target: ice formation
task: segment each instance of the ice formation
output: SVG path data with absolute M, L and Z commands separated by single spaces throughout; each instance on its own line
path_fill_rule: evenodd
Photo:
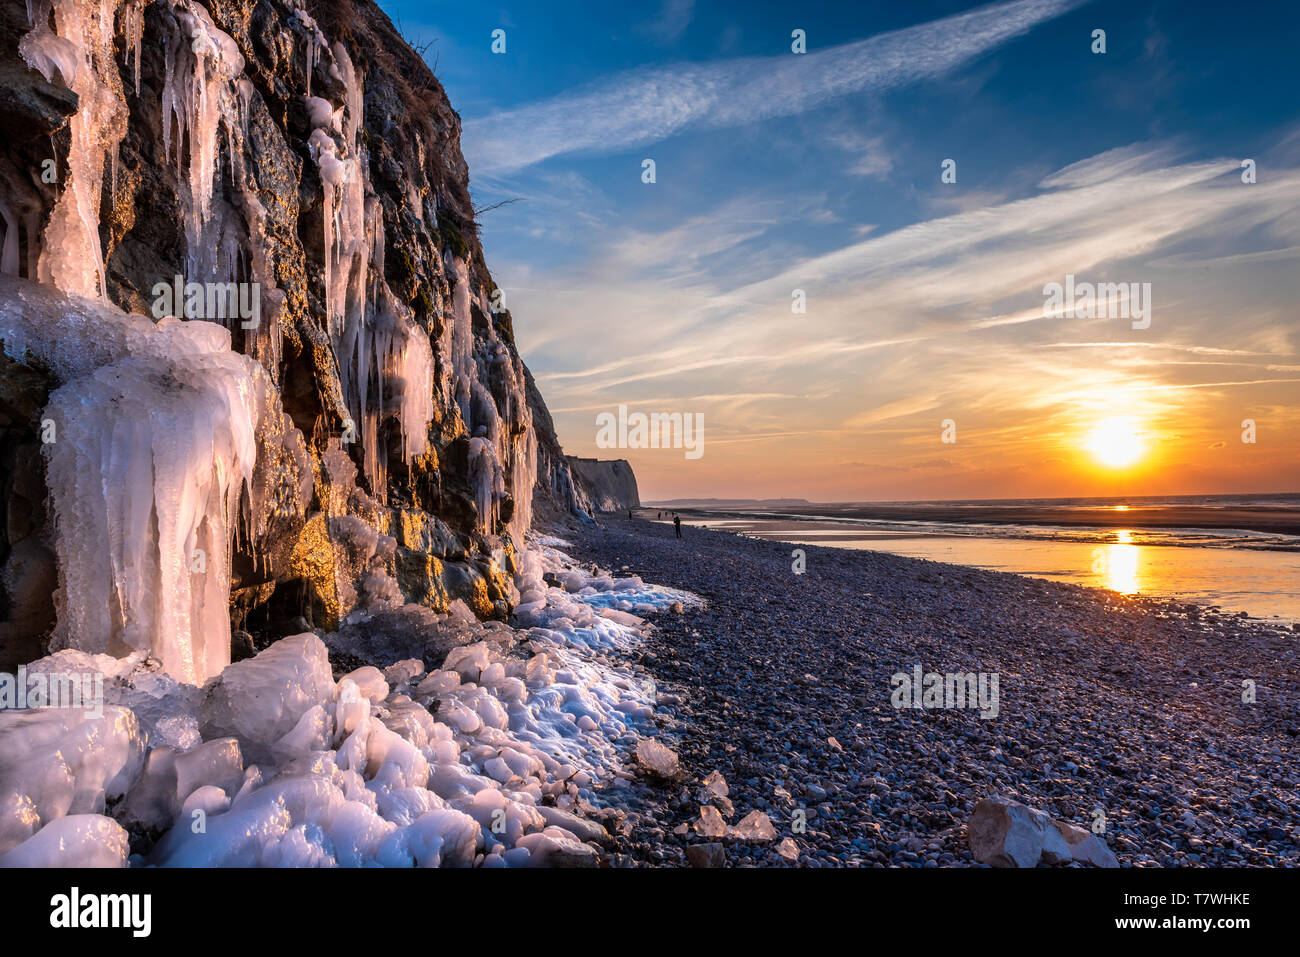
M 233 40 L 214 25 L 207 10 L 197 3 L 177 3 L 173 9 L 175 25 L 165 47 L 165 79 L 162 96 L 164 156 L 174 155 L 178 177 L 182 185 L 181 207 L 184 215 L 190 259 L 189 279 L 199 281 L 210 277 L 200 275 L 198 261 L 203 244 L 205 227 L 211 218 L 215 176 L 218 171 L 220 133 L 225 130 L 231 162 L 239 171 L 242 152 L 233 139 L 247 130 L 238 81 L 244 67 L 244 60 Z M 188 155 L 188 171 L 182 161 Z
M 78 95 L 78 109 L 69 122 L 70 141 L 67 178 L 44 234 L 38 265 L 39 280 L 83 297 L 104 295 L 105 269 L 99 234 L 99 210 L 106 160 L 116 164 L 117 151 L 126 131 L 127 107 L 114 55 L 115 16 L 120 0 L 28 0 L 30 31 L 20 42 L 19 51 L 29 65 L 52 82 L 57 79 Z M 55 28 L 49 26 L 52 12 Z
M 233 39 L 214 24 L 208 11 L 198 3 L 178 0 L 167 6 L 162 101 L 164 154 L 175 161 L 187 247 L 186 282 L 255 285 L 258 298 L 258 325 L 244 330 L 245 353 L 256 357 L 273 376 L 278 374 L 281 354 L 280 316 L 285 295 L 277 289 L 266 251 L 266 212 L 245 157 L 249 136 L 249 116 L 255 94 L 251 82 L 243 76 L 244 60 Z M 138 27 L 124 12 L 127 31 Z M 218 190 L 228 170 L 229 188 Z M 233 329 L 232 317 L 222 319 Z
M 122 661 L 65 651 L 33 666 L 56 671 L 106 670 L 110 705 L 96 721 L 75 714 L 0 714 L 0 865 L 125 864 L 127 834 L 160 836 L 146 854 L 130 862 L 175 866 L 529 866 L 596 862 L 592 843 L 608 839 L 599 819 L 607 796 L 635 773 L 624 763 L 643 740 L 656 698 L 653 683 L 630 669 L 622 653 L 636 647 L 646 626 L 640 617 L 591 601 L 599 595 L 622 594 L 629 605 L 658 610 L 699 601 L 689 594 L 571 568 L 566 556 L 545 545 L 527 551 L 518 580 L 522 630 L 479 621 L 460 607 L 430 627 L 458 643 L 438 669 L 428 673 L 418 658 L 359 668 L 335 682 L 323 642 L 313 633 L 284 639 L 254 658 L 229 665 L 208 688 L 190 690 L 144 668 L 141 658 Z
M 470 435 L 470 478 L 483 531 L 494 532 L 499 522 L 500 504 L 509 491 L 514 493 L 514 511 L 507 525 L 515 543 L 521 542 L 531 522 L 531 495 L 526 492 L 536 480 L 537 462 L 536 440 L 526 395 L 522 366 L 498 337 L 493 323 L 487 344 L 476 346 L 473 329 L 472 308 L 477 307 L 486 318 L 494 313 L 481 294 L 478 302 L 473 302 L 466 261 L 449 251 L 445 256 L 446 267 L 452 279 L 452 321 L 446 324 L 439 346 L 441 354 L 448 357 L 441 389 L 445 404 L 457 407 Z M 504 418 L 493 395 L 484 384 L 489 368 L 493 379 L 505 383 Z
M 268 515 L 267 496 L 300 500 L 311 473 L 301 436 L 291 426 L 265 369 L 231 351 L 231 334 L 217 325 L 127 316 L 104 301 L 104 264 L 99 242 L 99 208 L 106 158 L 114 159 L 125 129 L 124 95 L 113 55 L 115 28 L 119 22 L 138 77 L 144 2 L 33 0 L 28 6 L 31 28 L 20 48 L 29 65 L 77 92 L 81 107 L 70 121 L 69 175 L 44 234 L 36 272 L 43 288 L 15 283 L 2 287 L 0 335 L 12 356 L 40 358 L 61 382 L 43 416 L 57 428 L 57 439 L 44 445 L 60 572 L 57 627 L 51 645 L 119 655 L 147 649 L 176 677 L 198 683 L 229 662 L 230 550 L 236 533 L 248 540 L 261 532 L 249 519 Z M 248 352 L 264 360 L 273 377 L 278 369 L 277 291 L 266 267 L 261 230 L 264 215 L 242 160 L 251 87 L 241 76 L 244 61 L 231 38 L 216 28 L 204 7 L 180 0 L 165 7 L 172 31 L 165 39 L 164 150 L 171 155 L 173 131 L 187 241 L 189 279 L 262 282 L 271 323 L 250 337 Z M 18 224 L 15 210 L 0 205 L 5 230 L 0 252 L 0 274 L 18 275 Z M 223 198 L 214 197 L 223 136 L 239 215 Z
M 619 657 L 641 639 L 642 615 L 692 598 L 630 579 L 586 575 L 545 544 L 524 551 L 538 458 L 522 364 L 500 332 L 484 291 L 474 294 L 464 258 L 445 252 L 453 309 L 437 342 L 384 281 L 384 211 L 371 186 L 363 128 L 363 85 L 349 55 L 300 10 L 292 16 L 306 70 L 310 146 L 324 189 L 325 318 L 370 492 L 382 504 L 386 493 L 384 426 L 395 422 L 408 463 L 424 455 L 439 406 L 464 424 L 480 532 L 509 533 L 518 554 L 518 633 L 499 623 L 482 624 L 459 602 L 448 616 L 407 605 L 384 569 L 396 544 L 332 500 L 326 503 L 330 539 L 343 564 L 357 567 L 357 603 L 387 609 L 457 642 L 437 672 L 412 658 L 360 669 L 336 683 L 318 636 L 288 638 L 250 661 L 229 665 L 231 547 L 261 537 L 271 495 L 300 509 L 312 493 L 312 465 L 278 398 L 280 292 L 268 263 L 265 210 L 248 156 L 251 113 L 262 108 L 235 43 L 197 2 L 160 3 L 148 20 L 163 30 L 163 151 L 177 173 L 187 282 L 251 283 L 262 289 L 261 328 L 128 315 L 106 302 L 99 205 L 126 129 L 126 96 L 113 46 L 120 31 L 138 95 L 146 0 L 28 0 L 30 30 L 20 48 L 28 65 L 78 94 L 66 178 L 44 234 L 37 237 L 38 213 L 0 201 L 0 336 L 10 356 L 38 360 L 58 381 L 44 415 L 58 433 L 44 448 L 60 579 L 52 655 L 30 667 L 108 675 L 108 709 L 99 717 L 59 712 L 0 717 L 0 864 L 125 864 L 129 836 L 166 834 L 149 854 L 155 864 L 513 864 L 589 860 L 601 828 L 580 816 L 600 803 L 599 788 L 631 775 L 621 765 L 653 710 L 654 689 Z M 342 108 L 310 94 L 311 76 L 322 63 L 346 91 Z M 337 446 L 322 461 L 331 476 L 353 466 Z M 206 836 L 172 824 L 206 816 Z M 564 588 L 547 587 L 543 571 L 564 575 Z M 29 260 L 22 275 L 20 230 L 26 230 Z
M 158 323 L 122 312 L 106 302 L 69 296 L 19 279 L 0 277 L 0 337 L 9 353 L 19 359 L 38 358 L 64 384 L 53 393 L 44 417 L 55 424 L 57 439 L 44 445 L 60 572 L 57 627 L 50 646 L 123 656 L 135 650 L 151 651 L 173 676 L 199 683 L 229 663 L 229 554 L 234 534 L 254 535 L 250 516 L 266 514 L 259 497 L 276 483 L 255 473 L 260 444 L 265 462 L 276 462 L 287 448 L 290 472 L 301 466 L 300 438 L 281 409 L 277 392 L 257 362 L 230 351 L 230 334 L 217 324 L 169 319 Z
M 386 465 L 378 429 L 386 414 L 394 413 L 402 434 L 403 456 L 408 462 L 424 453 L 434 412 L 433 380 L 434 358 L 427 333 L 416 323 L 409 309 L 392 294 L 383 275 L 386 244 L 382 209 L 369 184 L 369 158 L 361 136 L 364 119 L 364 90 L 346 48 L 336 43 L 332 50 L 335 66 L 347 92 L 343 110 L 333 110 L 328 102 L 309 95 L 306 105 L 314 127 L 309 143 L 322 182 L 327 326 L 338 358 L 340 379 L 355 433 L 363 446 L 363 469 L 373 493 L 382 504 L 386 497 Z M 305 14 L 297 14 L 309 27 L 309 68 L 316 62 L 319 31 Z

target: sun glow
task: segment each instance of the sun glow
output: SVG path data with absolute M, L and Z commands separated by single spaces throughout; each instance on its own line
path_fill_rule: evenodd
M 1087 447 L 1099 463 L 1111 468 L 1122 468 L 1132 465 L 1140 459 L 1145 451 L 1139 428 L 1133 420 L 1125 418 L 1111 418 L 1101 422 L 1089 437 Z

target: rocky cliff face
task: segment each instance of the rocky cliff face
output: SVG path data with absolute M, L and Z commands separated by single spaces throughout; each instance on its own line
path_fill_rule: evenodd
M 436 78 L 370 0 L 5 0 L 0 10 L 0 478 L 0 668 L 35 657 L 46 645 L 120 654 L 150 648 L 179 676 L 200 681 L 229 659 L 230 619 L 260 642 L 313 625 L 330 629 L 371 602 L 415 602 L 440 611 L 461 598 L 482 618 L 507 616 L 515 558 L 535 508 L 552 517 L 592 506 L 560 448 L 543 401 L 515 348 L 511 314 L 493 307 L 495 284 L 483 258 L 459 140 L 461 123 Z
M 600 460 L 568 456 L 567 461 L 583 502 L 587 504 L 590 510 L 601 511 L 620 511 L 638 507 L 640 503 L 635 476 L 629 463 L 625 460 Z

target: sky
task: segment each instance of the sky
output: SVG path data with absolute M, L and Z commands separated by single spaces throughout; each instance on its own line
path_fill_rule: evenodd
M 462 142 L 477 206 L 514 201 L 481 214 L 484 251 L 567 453 L 631 461 L 644 501 L 702 497 L 864 501 L 1300 491 L 1300 3 L 1232 4 L 1179 0 L 845 3 L 476 4 L 382 0 L 381 5 L 430 62 L 465 124 Z M 598 415 L 628 411 L 703 416 L 703 451 L 599 447 Z M 1146 315 L 1069 315 L 1048 293 L 1072 283 L 1124 283 Z M 495 30 L 504 31 L 504 52 L 492 52 Z

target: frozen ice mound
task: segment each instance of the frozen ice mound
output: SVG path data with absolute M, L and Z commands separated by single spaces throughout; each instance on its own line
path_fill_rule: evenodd
M 8 853 L 0 854 L 0 868 L 64 867 L 117 868 L 126 867 L 128 851 L 128 834 L 114 819 L 96 814 L 77 814 L 58 818 Z
M 207 690 L 199 710 L 200 730 L 205 739 L 232 736 L 240 740 L 250 761 L 269 760 L 272 746 L 295 728 L 301 718 L 314 707 L 331 702 L 335 695 L 335 686 L 325 644 L 315 635 L 308 633 L 279 640 L 257 656 L 227 666 Z
M 153 655 L 176 679 L 199 684 L 230 663 L 228 551 L 237 529 L 250 539 L 262 530 L 252 527 L 266 482 L 257 480 L 257 460 L 272 461 L 271 448 L 300 449 L 301 438 L 283 413 L 276 388 L 257 361 L 230 351 L 230 332 L 216 323 L 150 319 L 125 313 L 105 301 L 86 299 L 10 276 L 0 275 L 0 340 L 14 359 L 44 363 L 60 382 L 43 414 L 58 427 L 57 441 L 43 445 L 62 588 L 57 592 L 58 620 L 51 646 L 126 657 L 139 650 Z
M 310 633 L 282 639 L 251 659 L 231 664 L 201 689 L 177 684 L 148 660 L 65 651 L 35 664 L 34 668 L 100 669 L 107 693 L 138 702 L 160 733 L 146 732 L 125 707 L 110 707 L 90 730 L 63 711 L 0 713 L 0 833 L 0 851 L 35 864 L 123 863 L 128 839 L 141 842 L 134 861 L 167 866 L 593 866 L 609 833 L 589 815 L 607 801 L 607 788 L 635 775 L 625 764 L 638 751 L 658 753 L 639 730 L 654 709 L 654 682 L 635 671 L 622 653 L 640 641 L 646 626 L 638 617 L 595 607 L 541 578 L 548 571 L 566 571 L 561 554 L 541 558 L 525 552 L 516 586 L 530 599 L 522 629 L 476 619 L 464 609 L 420 619 L 424 627 L 457 635 L 446 653 L 363 664 L 335 683 L 324 641 Z M 186 715 L 198 733 L 183 742 L 165 731 Z
M 108 801 L 123 797 L 143 769 L 146 743 L 135 715 L 124 707 L 104 707 L 102 716 L 91 716 L 82 711 L 58 708 L 0 712 L 0 853 L 6 853 L 52 823 L 69 815 L 103 815 Z
M 45 674 L 63 679 L 75 678 L 83 683 L 101 675 L 104 703 L 129 708 L 135 715 L 150 745 L 166 744 L 181 750 L 197 746 L 201 742 L 195 710 L 202 691 L 196 686 L 178 682 L 164 671 L 157 660 L 139 651 L 121 660 L 105 654 L 94 655 L 73 649 L 65 649 L 25 666 L 27 675 Z

